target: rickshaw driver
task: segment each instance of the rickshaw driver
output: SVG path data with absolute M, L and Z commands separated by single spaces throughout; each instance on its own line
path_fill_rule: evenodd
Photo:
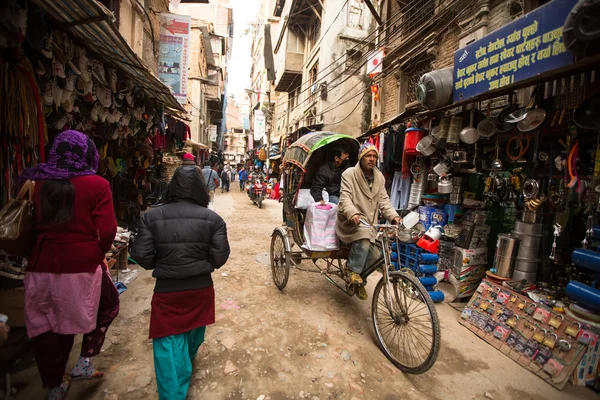
M 382 173 L 377 169 L 376 164 L 379 154 L 377 147 L 365 142 L 359 149 L 359 160 L 356 166 L 348 168 L 342 175 L 336 227 L 336 232 L 341 241 L 351 245 L 347 265 L 350 271 L 351 284 L 360 285 L 356 294 L 361 300 L 366 300 L 368 296 L 360 274 L 380 256 L 380 251 L 375 245 L 375 231 L 369 226 L 360 226 L 362 222 L 371 225 L 377 224 L 377 211 L 380 211 L 385 219 L 395 224 L 400 223 L 401 219 L 393 206 L 385 189 L 385 180 Z

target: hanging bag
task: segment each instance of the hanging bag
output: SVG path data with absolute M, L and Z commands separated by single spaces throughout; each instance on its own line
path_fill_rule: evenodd
M 0 212 L 0 251 L 12 256 L 27 257 L 34 243 L 34 234 L 33 230 L 34 224 L 34 212 L 33 195 L 35 185 L 33 181 L 27 181 L 23 186 L 16 198 L 9 201 Z

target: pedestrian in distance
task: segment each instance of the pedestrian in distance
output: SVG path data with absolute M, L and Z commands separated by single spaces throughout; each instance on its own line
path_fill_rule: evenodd
M 211 164 L 208 160 L 204 162 L 204 167 L 202 171 L 209 198 L 209 208 L 213 208 L 214 196 L 216 189 L 220 186 L 218 173 L 211 168 Z
M 245 190 L 245 186 L 248 179 L 248 174 L 245 168 L 243 166 L 239 172 L 240 190 L 240 191 L 244 191 Z
M 222 172 L 221 175 L 221 184 L 222 194 L 224 191 L 229 192 L 230 182 L 230 175 L 228 167 L 225 167 Z
M 96 146 L 88 136 L 75 130 L 66 130 L 55 137 L 47 163 L 40 164 L 24 173 L 23 177 L 34 183 L 34 201 L 36 242 L 28 257 L 28 265 L 24 280 L 25 294 L 25 321 L 28 334 L 32 339 L 35 359 L 44 388 L 48 389 L 48 400 L 64 399 L 72 379 L 96 379 L 104 377 L 104 373 L 95 369 L 91 359 L 101 352 L 107 330 L 119 312 L 119 296 L 110 276 L 105 260 L 105 253 L 111 249 L 117 228 L 109 182 L 96 174 L 99 158 Z M 79 358 L 70 375 L 65 377 L 65 370 L 76 334 L 84 334 Z
M 138 236 L 130 254 L 143 268 L 151 270 L 156 281 L 152 298 L 149 335 L 153 342 L 154 363 L 159 400 L 185 400 L 192 375 L 192 363 L 205 336 L 206 326 L 215 323 L 215 295 L 211 273 L 225 264 L 230 254 L 226 225 L 221 217 L 207 208 L 209 201 L 209 193 L 204 183 L 202 174 L 193 166 L 181 166 L 176 171 L 169 185 L 165 204 L 145 213 L 141 220 Z

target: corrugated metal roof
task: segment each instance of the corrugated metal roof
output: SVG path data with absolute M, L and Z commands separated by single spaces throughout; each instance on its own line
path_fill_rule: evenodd
M 186 112 L 171 93 L 169 88 L 165 85 L 147 68 L 142 60 L 134 53 L 113 23 L 114 17 L 111 11 L 95 0 L 33 0 L 37 5 L 46 10 L 51 17 L 56 20 L 60 27 L 82 41 L 92 53 L 122 70 L 141 86 L 148 96 L 161 102 L 167 107 L 180 112 Z

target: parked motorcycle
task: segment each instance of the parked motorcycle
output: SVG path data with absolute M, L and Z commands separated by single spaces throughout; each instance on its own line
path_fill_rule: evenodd
M 246 186 L 246 190 L 251 201 L 255 204 L 257 204 L 258 208 L 262 208 L 262 201 L 264 200 L 266 193 L 266 184 L 260 179 L 255 179 L 251 185 Z

